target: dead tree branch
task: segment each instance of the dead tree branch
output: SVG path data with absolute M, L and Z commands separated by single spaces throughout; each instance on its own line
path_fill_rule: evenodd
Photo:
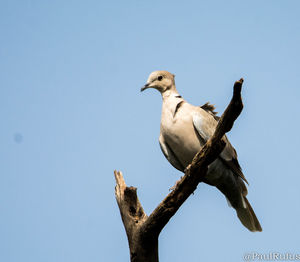
M 118 171 L 114 171 L 116 182 L 115 194 L 129 243 L 130 253 L 130 258 L 132 262 L 158 262 L 158 239 L 160 232 L 184 202 L 194 191 L 205 176 L 209 165 L 215 160 L 225 147 L 225 143 L 222 139 L 225 133 L 231 130 L 234 122 L 240 114 L 243 108 L 241 93 L 243 79 L 240 80 L 235 82 L 233 89 L 233 96 L 228 106 L 221 117 L 219 121 L 213 136 L 207 142 L 195 156 L 191 164 L 185 169 L 185 174 L 177 184 L 175 189 L 167 195 L 165 199 L 159 204 L 149 217 L 145 213 L 137 197 L 136 188 L 126 186 L 122 173 Z

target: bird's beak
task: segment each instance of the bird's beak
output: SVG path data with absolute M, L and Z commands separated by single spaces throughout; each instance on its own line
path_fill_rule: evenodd
M 147 89 L 150 88 L 149 83 L 146 84 L 142 87 L 140 91 L 142 92 Z

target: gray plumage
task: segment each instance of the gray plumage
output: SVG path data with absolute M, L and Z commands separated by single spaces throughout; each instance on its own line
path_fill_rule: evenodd
M 175 86 L 174 76 L 166 71 L 156 71 L 151 73 L 146 84 L 141 91 L 150 88 L 154 88 L 160 91 L 163 99 L 161 120 L 159 141 L 162 152 L 170 163 L 177 169 L 183 172 L 186 167 L 190 164 L 194 156 L 213 134 L 217 125 L 218 118 L 213 106 L 207 103 L 201 107 L 192 105 L 186 102 L 178 93 Z M 239 218 L 243 225 L 251 231 L 263 231 L 251 206 L 246 197 L 247 193 L 247 189 L 244 182 L 248 183 L 242 172 L 241 168 L 238 162 L 236 152 L 225 135 L 226 146 L 219 156 L 209 167 L 204 182 L 210 185 L 217 187 L 226 197 L 231 205 L 236 211 Z

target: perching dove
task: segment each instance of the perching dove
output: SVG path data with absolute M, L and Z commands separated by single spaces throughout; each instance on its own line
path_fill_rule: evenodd
M 207 103 L 200 107 L 189 104 L 181 97 L 176 89 L 175 84 L 174 75 L 166 71 L 155 71 L 150 74 L 146 84 L 140 91 L 150 88 L 157 89 L 161 94 L 163 99 L 161 120 L 159 141 L 162 152 L 170 163 L 177 169 L 183 172 L 190 163 L 195 155 L 205 143 L 213 134 L 217 125 L 218 119 L 213 106 Z M 237 153 L 225 135 L 226 146 L 217 159 L 209 165 L 208 171 L 204 179 L 204 183 L 217 187 L 225 196 L 233 208 L 235 208 L 238 217 L 243 225 L 251 231 L 262 231 L 261 226 L 251 206 L 246 197 L 247 193 L 247 189 L 244 182 L 247 183 L 237 159 Z

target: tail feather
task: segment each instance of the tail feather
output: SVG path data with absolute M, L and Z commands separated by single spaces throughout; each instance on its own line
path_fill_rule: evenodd
M 237 215 L 243 225 L 248 229 L 253 232 L 260 231 L 261 233 L 262 229 L 262 228 L 251 206 L 249 202 L 245 196 L 242 196 L 245 204 L 246 204 L 246 208 L 242 207 L 237 207 L 236 209 Z

